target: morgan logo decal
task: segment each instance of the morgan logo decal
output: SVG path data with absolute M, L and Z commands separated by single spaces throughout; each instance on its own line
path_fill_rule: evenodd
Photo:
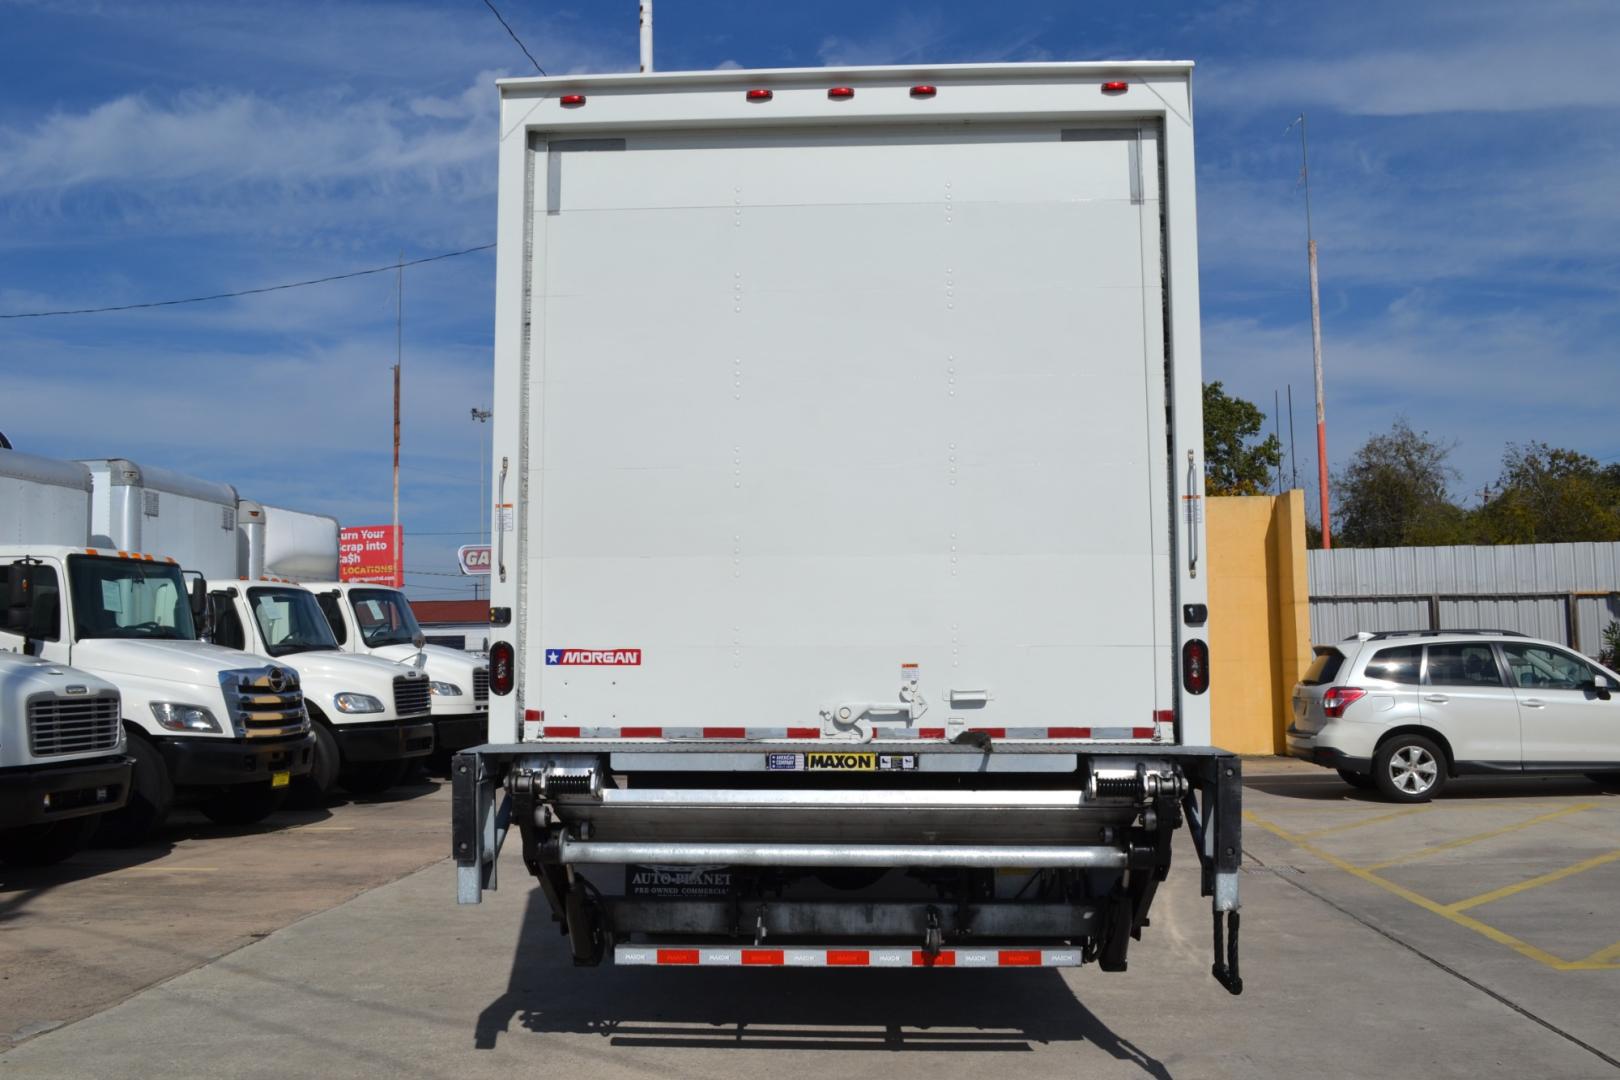
M 545 652 L 545 663 L 549 666 L 640 666 L 642 649 L 590 649 L 552 648 Z

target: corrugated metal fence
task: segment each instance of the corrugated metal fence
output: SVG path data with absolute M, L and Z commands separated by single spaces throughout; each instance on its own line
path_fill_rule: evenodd
M 1512 630 L 1568 644 L 1591 656 L 1599 652 L 1603 628 L 1620 618 L 1620 546 L 1620 542 L 1485 546 L 1415 547 L 1315 550 L 1308 553 L 1312 643 L 1335 642 L 1362 630 L 1488 628 Z

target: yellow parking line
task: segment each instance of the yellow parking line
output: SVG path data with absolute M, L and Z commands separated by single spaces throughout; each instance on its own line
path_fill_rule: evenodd
M 1378 875 L 1367 868 L 1358 867 L 1312 844 L 1303 837 L 1291 833 L 1249 812 L 1244 812 L 1244 818 L 1345 872 L 1385 890 L 1417 906 L 1553 968 L 1562 968 L 1568 963 L 1558 957 L 1469 916 L 1453 911 L 1433 900 Z
M 1304 837 L 1313 838 L 1340 832 L 1348 831 L 1394 819 L 1428 812 L 1435 808 L 1431 806 L 1419 806 L 1396 811 L 1352 822 L 1315 830 L 1299 834 Z
M 1611 945 L 1603 948 L 1577 962 L 1580 965 L 1600 965 L 1616 967 L 1620 967 L 1620 964 L 1611 964 L 1610 961 L 1620 961 L 1620 940 Z
M 1573 814 L 1597 808 L 1600 804 L 1588 802 L 1570 806 L 1517 823 L 1429 847 L 1369 865 L 1363 869 L 1372 871 L 1407 862 L 1517 831 Z
M 1570 866 L 1447 905 L 1449 910 L 1461 911 L 1492 902 L 1584 872 L 1620 859 L 1620 849 L 1606 854 L 1596 856 Z

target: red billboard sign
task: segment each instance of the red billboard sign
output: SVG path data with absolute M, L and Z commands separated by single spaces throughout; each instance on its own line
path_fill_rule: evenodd
M 341 580 L 390 585 L 403 588 L 403 527 L 397 530 L 392 526 L 357 526 L 341 528 L 339 542 L 339 564 Z

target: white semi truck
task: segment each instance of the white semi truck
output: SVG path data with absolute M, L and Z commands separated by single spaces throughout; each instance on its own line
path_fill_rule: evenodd
M 322 797 L 338 784 L 355 794 L 377 793 L 399 782 L 411 761 L 427 757 L 434 749 L 434 728 L 430 710 L 430 678 L 419 666 L 341 651 L 313 594 L 289 580 L 247 580 L 208 581 L 210 637 L 217 644 L 250 652 L 297 671 L 315 737 L 314 759 L 303 784 Z
M 0 595 L 10 600 L 5 622 L 0 628 L 0 651 L 21 653 L 90 672 L 118 688 L 128 753 L 134 764 L 125 806 L 102 817 L 102 834 L 116 841 L 136 842 L 160 824 L 178 797 L 194 798 L 213 820 L 231 824 L 258 821 L 279 807 L 292 778 L 310 770 L 314 744 L 296 674 L 288 667 L 199 641 L 193 614 L 205 597 L 190 593 L 174 558 L 89 543 L 92 488 L 85 466 L 0 451 L 0 472 L 7 492 L 23 488 L 27 497 L 0 499 Z M 199 527 L 218 524 L 200 500 Z M 133 506 L 145 518 L 144 503 L 138 494 Z
M 490 742 L 455 757 L 452 842 L 462 903 L 489 887 L 509 824 L 579 964 L 962 967 L 1125 966 L 1170 867 L 1173 833 L 1186 824 L 1214 912 L 1214 977 L 1237 993 L 1240 761 L 1210 745 L 1198 298 L 1190 63 L 1108 63 L 704 72 L 518 79 L 500 83 L 494 471 Z
M 484 742 L 487 733 L 489 702 L 489 669 L 486 661 L 462 650 L 427 643 L 404 592 L 390 586 L 357 582 L 306 581 L 301 584 L 315 594 L 340 648 L 400 663 L 421 665 L 431 680 L 431 704 L 436 756 L 444 759 L 449 754 Z
M 94 831 L 102 814 L 123 806 L 128 794 L 132 760 L 126 754 L 117 688 L 91 674 L 32 657 L 0 652 L 0 861 L 14 865 L 49 865 L 75 853 Z M 15 609 L 8 602 L 7 611 L 28 611 L 26 602 Z

